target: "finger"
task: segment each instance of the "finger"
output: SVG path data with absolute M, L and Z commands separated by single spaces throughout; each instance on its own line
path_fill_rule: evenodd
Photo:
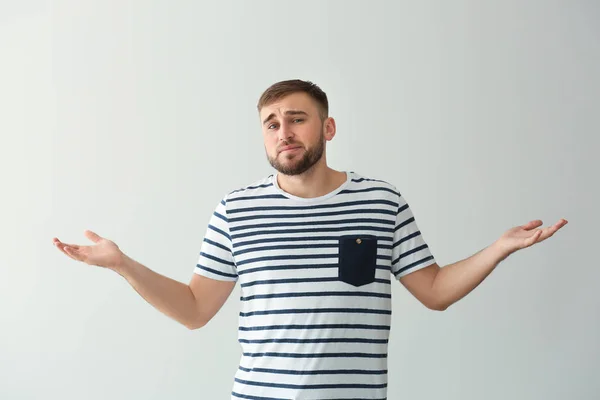
M 562 225 L 554 225 L 554 226 L 546 228 L 543 233 L 542 236 L 544 240 L 554 235 Z
M 557 231 L 565 225 L 566 225 L 567 221 L 563 219 L 562 219 L 553 225 L 553 226 L 545 228 L 543 233 L 543 237 L 546 238 L 551 236 Z
M 58 249 L 64 254 L 70 258 L 76 261 L 78 261 L 75 257 L 70 254 L 65 250 L 64 246 L 57 246 Z
M 564 219 L 561 219 L 558 221 L 553 225 L 547 228 L 546 229 L 550 231 L 552 233 L 556 232 L 557 230 L 561 228 L 568 223 L 568 221 Z
M 101 237 L 95 233 L 89 230 L 86 230 L 85 232 L 85 236 L 90 240 L 95 243 L 98 243 L 101 239 L 102 241 L 102 237 Z
M 520 227 L 526 230 L 530 230 L 538 227 L 542 225 L 544 223 L 540 220 L 533 220 L 529 222 Z
M 542 230 L 536 230 L 533 235 L 532 234 L 529 238 L 525 239 L 525 247 L 528 247 L 538 242 L 542 234 Z
M 65 251 L 65 247 L 69 247 L 73 250 L 76 251 L 80 251 L 80 249 L 78 246 L 75 248 L 69 245 L 61 243 L 59 243 L 54 246 L 56 247 L 64 254 L 70 257 L 71 258 L 73 258 L 70 254 Z
M 58 238 L 54 238 L 53 241 L 53 243 L 57 246 L 69 246 L 73 248 L 78 249 L 80 248 L 80 246 L 75 244 L 69 244 L 61 242 Z
M 565 223 L 560 222 L 550 227 L 544 228 L 542 232 L 541 236 L 539 240 L 540 242 L 549 238 L 555 234 L 561 227 L 565 225 Z
M 83 261 L 83 258 L 79 251 L 72 248 L 68 246 L 65 246 L 64 249 L 67 255 L 78 261 Z

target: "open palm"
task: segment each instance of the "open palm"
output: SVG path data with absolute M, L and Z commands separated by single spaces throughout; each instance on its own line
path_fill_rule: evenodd
M 551 226 L 543 228 L 538 228 L 544 223 L 540 220 L 533 220 L 524 225 L 511 228 L 502 235 L 499 241 L 503 248 L 509 253 L 528 247 L 532 246 L 533 244 L 541 242 L 552 236 L 558 230 L 568 223 L 568 221 L 564 219 L 560 219 L 558 222 Z
M 90 265 L 94 265 L 108 268 L 112 268 L 119 264 L 122 258 L 123 254 L 117 245 L 113 241 L 103 238 L 91 231 L 87 230 L 84 235 L 95 244 L 91 245 L 83 246 L 82 245 L 68 244 L 62 242 L 57 238 L 53 238 L 54 245 L 65 254 L 74 260 L 83 262 Z

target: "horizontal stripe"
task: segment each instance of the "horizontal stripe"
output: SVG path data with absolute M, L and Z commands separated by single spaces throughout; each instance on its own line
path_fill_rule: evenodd
M 222 249 L 228 252 L 231 252 L 231 250 L 226 246 L 220 243 L 213 241 L 209 239 L 205 238 L 203 241 L 214 246 Z
M 237 239 L 245 237 L 261 235 L 269 235 L 292 234 L 311 234 L 319 232 L 334 232 L 357 231 L 363 231 L 386 232 L 390 233 L 393 232 L 393 228 L 360 225 L 362 226 L 344 227 L 316 228 L 298 229 L 269 230 L 268 231 L 260 230 L 249 232 L 230 235 L 232 239 Z
M 217 275 L 224 276 L 224 277 L 237 278 L 238 275 L 234 274 L 225 273 L 208 267 L 198 264 L 197 263 L 197 267 L 201 269 Z
M 297 330 L 330 329 L 353 329 L 376 330 L 390 330 L 390 326 L 384 325 L 353 324 L 323 324 L 301 325 L 292 324 L 288 325 L 279 325 L 257 326 L 240 326 L 239 331 L 252 331 L 275 330 Z
M 352 179 L 352 183 L 353 182 L 359 183 L 364 181 L 369 182 L 373 182 L 386 183 L 388 182 L 383 181 L 383 180 L 366 178 L 362 177 L 364 178 L 356 178 Z
M 304 241 L 311 242 L 316 241 L 321 242 L 326 241 L 339 242 L 340 236 L 305 236 L 301 237 L 279 237 L 263 239 L 251 240 L 243 242 L 239 242 L 233 243 L 233 247 L 236 248 L 247 246 L 265 244 L 276 242 L 285 242 Z M 378 242 L 386 241 L 393 242 L 393 238 L 385 236 L 375 236 Z M 382 248 L 387 249 L 391 248 L 391 245 L 381 245 Z
M 404 221 L 394 228 L 394 232 L 396 232 L 407 225 L 413 222 L 415 222 L 415 218 L 413 217 L 410 218 Z
M 248 287 L 260 285 L 282 284 L 299 283 L 304 283 L 327 282 L 333 282 L 340 281 L 339 277 L 334 277 L 312 278 L 295 278 L 283 279 L 261 280 L 253 281 L 241 284 L 241 287 Z M 378 283 L 387 284 L 391 284 L 390 279 L 381 279 L 377 278 L 374 282 Z
M 231 261 L 225 260 L 221 258 L 214 256 L 205 252 L 201 252 L 200 255 L 206 258 L 217 262 L 222 264 L 231 266 L 235 266 L 235 263 Z
M 322 297 L 337 296 L 366 297 L 387 298 L 391 298 L 391 294 L 387 293 L 367 292 L 355 292 L 351 291 L 345 292 L 339 292 L 329 291 L 325 292 L 302 292 L 280 293 L 276 293 L 253 295 L 244 297 L 240 297 L 240 301 L 247 301 L 256 299 L 277 298 L 284 298 L 307 297 Z
M 248 196 L 244 196 L 229 198 L 227 199 L 227 203 L 238 202 L 236 201 L 257 200 L 275 199 L 284 200 L 288 200 L 288 198 L 281 194 L 271 194 L 269 195 L 262 195 Z
M 386 369 L 382 370 L 369 370 L 347 369 L 325 370 L 288 370 L 278 369 L 256 368 L 251 368 L 251 369 L 240 366 L 239 365 L 239 369 L 245 372 L 254 372 L 291 375 L 346 375 L 350 374 L 365 375 L 382 375 L 387 374 L 388 371 Z
M 339 255 L 338 253 L 333 253 L 331 254 L 302 254 L 282 255 L 268 256 L 260 257 L 237 261 L 238 266 L 260 262 L 267 261 L 292 260 L 307 260 L 334 259 L 338 259 Z M 389 255 L 381 255 L 377 254 L 376 259 L 383 260 L 390 260 L 391 256 Z
M 285 219 L 318 218 L 332 216 L 338 216 L 358 214 L 373 214 L 396 215 L 396 211 L 381 209 L 351 209 L 345 210 L 327 212 L 304 214 L 269 214 L 251 215 L 233 218 L 229 218 L 229 223 L 236 223 L 241 221 L 245 221 L 259 219 Z
M 300 226 L 309 226 L 313 227 L 315 226 L 338 225 L 366 223 L 370 223 L 388 225 L 394 225 L 396 221 L 380 219 L 372 218 L 355 218 L 353 219 L 320 220 L 316 220 L 293 222 L 288 222 L 284 219 L 285 222 L 258 223 L 234 226 L 229 227 L 231 232 L 235 232 L 252 229 L 277 228 Z M 393 230 L 389 229 L 390 233 Z
M 243 353 L 243 356 L 247 357 L 256 358 L 264 357 L 285 358 L 386 358 L 388 354 L 360 353 L 289 353 L 267 352 L 261 353 Z
M 264 397 L 248 395 L 240 394 L 233 391 L 231 392 L 232 396 L 244 399 L 255 400 L 289 400 L 291 399 L 276 398 L 268 397 Z
M 257 185 L 253 186 L 250 186 L 243 188 L 235 190 L 229 193 L 229 195 L 246 191 L 255 189 L 272 187 L 274 185 L 271 183 L 266 183 L 264 184 Z
M 283 270 L 295 270 L 316 269 L 335 268 L 339 268 L 339 264 L 295 264 L 293 265 L 282 265 L 259 267 L 245 269 L 238 271 L 238 274 L 241 275 L 252 273 L 268 271 Z M 376 265 L 376 269 L 390 271 L 392 267 L 383 265 Z
M 213 214 L 217 217 L 223 220 L 224 222 L 228 222 L 228 218 L 227 218 L 219 213 L 215 211 Z
M 240 275 L 259 272 L 281 270 L 295 270 L 314 269 L 335 268 L 335 269 L 339 268 L 339 264 L 304 264 L 300 265 L 289 265 L 273 266 L 259 267 L 248 269 L 241 270 L 237 273 Z M 376 265 L 376 269 L 381 270 L 390 271 L 392 267 L 388 266 Z
M 431 256 L 427 257 L 407 265 L 399 269 L 398 271 L 394 272 L 394 275 L 398 275 L 404 272 L 409 269 L 413 268 L 424 263 L 433 259 L 435 257 Z
M 258 315 L 270 315 L 293 314 L 302 314 L 306 313 L 310 314 L 327 313 L 340 313 L 363 314 L 376 314 L 391 315 L 392 311 L 390 310 L 369 309 L 361 308 L 315 308 L 311 309 L 290 309 L 270 310 L 247 312 L 240 312 L 239 317 L 248 317 Z
M 404 258 L 408 256 L 424 249 L 428 248 L 428 246 L 427 244 L 423 244 L 423 245 L 411 249 L 399 255 L 400 256 L 391 263 L 394 264 L 394 265 L 398 263 L 400 259 Z
M 388 192 L 397 195 L 399 194 L 395 191 L 391 189 L 384 187 L 370 187 L 372 188 L 358 189 L 346 189 L 339 192 L 339 194 L 347 194 L 364 193 L 376 191 L 381 191 Z
M 208 228 L 218 233 L 226 238 L 230 241 L 231 241 L 231 236 L 227 233 L 220 229 L 216 227 L 209 223 Z
M 279 383 L 265 382 L 242 380 L 238 378 L 234 378 L 236 382 L 248 385 L 257 386 L 277 388 L 300 389 L 333 389 L 356 388 L 374 388 L 372 389 L 381 388 L 386 388 L 388 383 L 382 384 L 318 384 L 308 385 L 287 384 Z
M 319 338 L 309 339 L 287 338 L 271 338 L 267 339 L 238 339 L 238 343 L 251 344 L 282 343 L 308 344 L 325 343 L 357 343 L 380 344 L 387 344 L 389 340 L 387 339 L 354 338 Z
M 319 248 L 326 249 L 324 248 L 331 249 L 331 248 L 335 249 L 339 248 L 339 243 L 334 243 L 330 244 L 313 244 L 291 245 L 276 245 L 250 248 L 243 250 L 236 251 L 233 253 L 234 257 L 249 253 L 263 251 L 282 250 L 305 249 L 315 249 Z M 377 249 L 388 250 L 392 249 L 392 246 L 388 245 L 382 245 L 378 244 Z
M 392 206 L 395 210 L 399 207 L 398 203 L 392 201 L 380 199 L 368 199 L 370 200 L 351 201 L 329 204 L 323 204 L 300 206 L 264 206 L 229 209 L 227 212 L 228 215 L 246 212 L 271 211 L 295 211 L 306 210 L 323 209 L 336 208 L 349 207 L 363 205 L 374 205 L 379 204 Z
M 401 212 L 402 212 L 408 209 L 409 208 L 408 204 L 405 203 L 405 204 L 399 207 L 397 211 L 398 216 Z
M 399 245 L 413 238 L 417 237 L 421 235 L 421 231 L 417 231 L 399 240 L 393 244 L 392 248 L 396 248 Z

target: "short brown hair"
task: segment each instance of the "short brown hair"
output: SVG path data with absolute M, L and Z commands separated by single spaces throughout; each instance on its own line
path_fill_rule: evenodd
M 277 82 L 264 91 L 259 100 L 257 106 L 259 112 L 264 107 L 288 95 L 299 92 L 303 92 L 309 95 L 317 104 L 322 122 L 328 117 L 328 100 L 326 95 L 320 87 L 309 81 L 295 79 L 293 80 L 289 80 Z

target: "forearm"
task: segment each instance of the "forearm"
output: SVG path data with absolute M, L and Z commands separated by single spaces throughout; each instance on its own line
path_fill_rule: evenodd
M 197 306 L 196 300 L 189 286 L 181 282 L 172 279 L 157 273 L 125 255 L 123 255 L 123 259 L 121 263 L 113 269 L 127 280 L 132 287 L 149 303 L 159 311 L 191 329 L 195 328 L 198 317 Z
M 509 255 L 501 247 L 494 243 L 470 257 L 452 264 L 440 268 L 436 275 L 432 285 L 432 290 L 436 299 L 441 308 L 444 309 L 455 303 L 464 297 L 477 287 L 496 267 L 496 266 Z

